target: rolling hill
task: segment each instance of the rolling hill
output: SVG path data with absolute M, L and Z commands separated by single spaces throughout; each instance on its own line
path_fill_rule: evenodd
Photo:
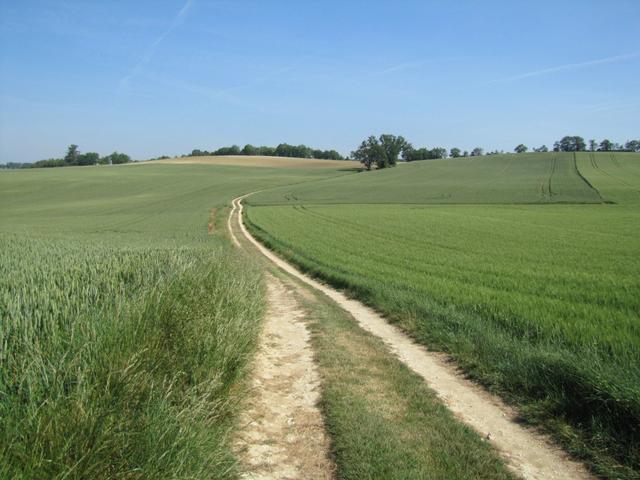
M 358 175 L 300 186 L 290 186 L 272 190 L 255 196 L 248 200 L 252 204 L 300 204 L 345 203 L 459 204 L 532 203 L 602 203 L 602 198 L 578 173 L 574 153 L 551 153 L 541 154 L 498 155 L 414 162 L 379 171 L 363 172 Z

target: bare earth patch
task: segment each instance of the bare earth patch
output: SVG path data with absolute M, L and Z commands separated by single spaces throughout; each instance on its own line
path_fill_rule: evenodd
M 242 478 L 251 479 L 329 479 L 333 477 L 334 466 L 328 455 L 329 441 L 324 429 L 323 419 L 318 407 L 320 381 L 310 344 L 310 334 L 304 322 L 304 312 L 291 293 L 279 279 L 268 274 L 267 281 L 269 305 L 259 350 L 254 363 L 250 404 L 240 418 L 241 432 L 236 444 L 237 450 L 245 471 Z
M 339 169 L 360 168 L 361 164 L 355 161 L 325 160 L 304 158 L 284 157 L 262 156 L 247 156 L 239 155 L 237 156 L 208 156 L 182 157 L 144 162 L 141 162 L 145 164 L 195 164 L 218 165 L 257 167 L 282 168 L 326 168 Z

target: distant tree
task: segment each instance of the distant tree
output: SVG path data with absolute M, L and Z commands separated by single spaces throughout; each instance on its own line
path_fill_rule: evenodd
M 242 156 L 243 155 L 253 156 L 257 154 L 257 148 L 250 144 L 246 144 L 243 148 L 241 152 Z
M 31 168 L 33 164 L 29 163 L 12 162 L 8 162 L 5 164 L 0 164 L 0 169 L 14 169 Z
M 515 147 L 515 152 L 518 153 L 518 154 L 527 152 L 528 148 L 527 146 L 523 144 L 519 144 L 519 145 Z
M 219 156 L 234 155 L 240 155 L 240 147 L 237 145 L 233 145 L 229 147 L 222 147 L 211 153 L 211 155 Z
M 384 165 L 386 158 L 385 159 L 386 154 L 379 141 L 376 137 L 372 135 L 362 142 L 358 149 L 352 152 L 351 155 L 354 159 L 362 163 L 368 171 L 370 170 L 374 164 L 380 165 Z
M 465 150 L 466 151 L 464 151 L 462 156 L 464 157 L 468 157 L 469 156 L 469 152 Z
M 64 163 L 68 165 L 76 165 L 77 163 L 78 157 L 80 153 L 78 147 L 78 145 L 72 144 L 68 147 L 67 153 L 64 158 Z
M 459 148 L 455 147 L 450 149 L 450 156 L 453 158 L 457 158 L 461 156 L 461 151 Z
M 426 148 L 421 148 L 415 149 L 411 146 L 404 149 L 402 153 L 402 159 L 408 162 L 414 161 L 423 160 L 430 158 L 430 151 Z
M 333 150 L 325 150 L 323 153 L 323 157 L 321 157 L 325 159 L 344 160 L 344 158 L 340 153 L 335 150 L 331 149 Z
M 405 147 L 402 151 L 402 158 L 406 161 L 412 161 L 434 159 L 441 159 L 447 157 L 447 149 L 440 147 L 435 147 L 431 149 L 426 148 L 422 148 L 414 149 L 408 142 Z M 459 155 L 459 151 L 458 149 L 458 157 Z
M 284 143 L 282 143 L 277 146 L 275 150 L 275 154 L 276 156 L 287 157 L 291 157 L 295 156 L 293 153 L 294 147 L 291 145 Z
M 259 146 L 257 153 L 258 155 L 269 156 L 274 156 L 276 155 L 275 148 L 273 147 L 265 146 L 261 146 L 260 148 Z
M 130 163 L 132 159 L 127 155 L 122 153 L 114 152 L 113 153 L 104 157 L 100 159 L 100 163 L 107 164 L 107 165 L 111 164 L 112 165 Z
M 29 164 L 29 168 L 45 168 L 62 167 L 67 166 L 65 159 L 48 159 L 46 160 L 42 160 L 32 163 L 34 164 Z
M 610 140 L 606 139 L 605 139 L 600 142 L 598 150 L 601 151 L 609 151 L 613 150 L 614 145 Z
M 597 147 L 597 143 L 595 139 L 590 139 L 589 142 L 589 150 L 593 152 L 594 151 L 596 151 Z
M 534 148 L 534 151 L 540 153 L 544 152 L 548 152 L 549 150 L 547 146 L 545 145 L 543 145 L 537 148 Z
M 76 165 L 82 166 L 95 165 L 97 164 L 100 158 L 99 154 L 95 152 L 88 152 L 83 154 L 79 154 L 76 159 Z
M 431 158 L 436 159 L 442 159 L 447 157 L 447 152 L 446 148 L 438 147 L 434 147 L 434 148 L 430 150 L 430 154 Z
M 640 152 L 640 140 L 630 140 L 625 143 L 625 150 L 633 152 Z
M 421 150 L 427 151 L 425 150 L 427 149 L 414 149 L 413 146 L 409 146 L 403 150 L 402 155 L 402 159 L 407 162 L 418 160 L 423 159 L 421 158 L 417 158 L 422 154 Z
M 473 149 L 471 153 L 471 156 L 482 156 L 484 152 L 482 148 L 478 147 L 477 147 Z
M 565 136 L 560 140 L 554 143 L 554 151 L 563 151 L 567 152 L 576 151 L 586 151 L 586 146 L 585 142 L 583 138 L 579 136 Z
M 411 144 L 406 141 L 403 136 L 397 136 L 390 134 L 381 134 L 379 140 L 380 144 L 385 153 L 383 162 L 378 164 L 378 168 L 383 168 L 396 165 L 399 155 L 406 149 L 412 148 Z

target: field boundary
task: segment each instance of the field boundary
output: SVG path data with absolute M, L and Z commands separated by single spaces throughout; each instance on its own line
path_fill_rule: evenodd
M 446 355 L 431 352 L 414 341 L 396 327 L 388 323 L 380 314 L 356 300 L 348 298 L 345 294 L 318 281 L 303 273 L 260 243 L 244 226 L 242 200 L 251 194 L 233 199 L 229 222 L 229 228 L 235 215 L 240 232 L 255 248 L 280 269 L 324 294 L 353 316 L 362 328 L 383 340 L 391 352 L 413 371 L 423 378 L 455 416 L 475 430 L 498 450 L 510 468 L 525 479 L 593 479 L 582 464 L 569 458 L 567 454 L 553 443 L 548 436 L 543 435 L 518 423 L 516 413 L 495 396 L 490 394 L 476 384 L 465 378 L 448 360 Z M 234 243 L 240 244 L 233 235 Z

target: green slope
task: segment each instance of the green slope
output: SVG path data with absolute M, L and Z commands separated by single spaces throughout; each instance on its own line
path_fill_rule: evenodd
M 605 478 L 637 478 L 640 470 L 640 303 L 640 154 L 584 153 L 491 156 L 457 160 L 428 161 L 274 190 L 253 196 L 246 217 L 255 234 L 293 262 L 385 313 L 419 341 L 432 348 L 450 352 L 470 375 L 519 405 L 522 417 L 554 432 L 569 450 L 585 459 Z
M 601 203 L 601 196 L 578 174 L 573 153 L 553 153 L 541 154 L 500 155 L 468 158 L 423 161 L 399 165 L 395 168 L 362 173 L 303 186 L 284 187 L 259 194 L 248 200 L 253 204 L 367 203 L 469 204 L 520 203 Z
M 640 204 L 640 154 L 634 153 L 593 153 L 585 152 L 577 154 L 577 163 L 580 173 L 585 177 L 587 181 L 597 189 L 605 200 L 623 204 Z
M 226 205 L 233 197 L 249 192 L 286 184 L 292 184 L 346 174 L 331 169 L 269 168 L 202 165 L 133 165 L 116 167 L 78 167 L 8 171 L 0 173 L 0 232 L 27 232 L 31 236 L 43 234 L 65 234 L 76 239 L 80 236 L 92 236 L 104 241 L 106 236 L 123 236 L 127 244 L 140 239 L 147 245 L 166 239 L 200 238 L 207 233 L 207 221 L 211 208 Z

